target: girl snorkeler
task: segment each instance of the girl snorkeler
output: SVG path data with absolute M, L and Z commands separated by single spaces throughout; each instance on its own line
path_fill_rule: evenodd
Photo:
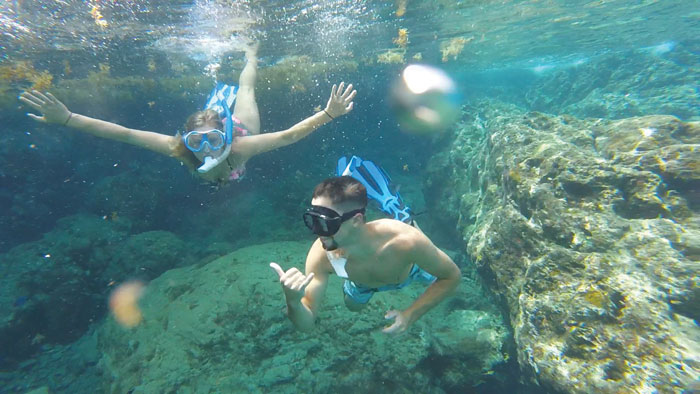
M 227 105 L 218 105 L 224 116 L 212 108 L 196 112 L 187 119 L 185 133 L 172 136 L 149 131 L 132 129 L 113 123 L 74 113 L 50 93 L 43 93 L 35 90 L 22 93 L 19 99 L 42 115 L 28 114 L 31 118 L 41 122 L 66 126 L 100 137 L 136 145 L 179 160 L 203 179 L 218 184 L 241 178 L 246 162 L 253 156 L 295 143 L 310 134 L 319 127 L 351 111 L 356 93 L 351 84 L 333 85 L 329 99 L 325 108 L 285 130 L 260 134 L 260 119 L 254 91 L 257 68 L 257 60 L 255 48 L 246 51 L 247 63 L 241 73 L 232 115 Z

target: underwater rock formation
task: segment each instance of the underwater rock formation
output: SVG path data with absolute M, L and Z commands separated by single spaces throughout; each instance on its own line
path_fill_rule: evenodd
M 617 120 L 581 120 L 568 116 L 551 116 L 493 102 L 482 102 L 466 109 L 465 118 L 455 134 L 443 140 L 447 147 L 431 161 L 426 190 L 451 197 L 442 199 L 441 214 L 455 218 L 475 265 L 509 312 L 521 368 L 543 387 L 557 392 L 590 393 L 681 392 L 700 377 L 700 331 L 697 322 L 700 317 L 700 213 L 700 123 L 685 123 L 672 116 L 649 116 Z
M 697 93 L 697 82 L 700 77 L 700 71 L 696 66 L 700 60 L 695 47 L 679 45 L 672 51 L 661 55 L 645 49 L 616 54 L 604 55 L 582 64 L 562 69 L 541 77 L 526 93 L 525 100 L 530 109 L 555 114 L 569 114 L 579 117 L 597 117 L 614 119 L 651 114 L 662 114 L 673 115 L 685 120 L 697 120 L 700 98 Z
M 40 240 L 23 244 L 0 256 L 0 317 L 0 368 L 12 367 L 37 353 L 47 346 L 72 342 L 85 333 L 90 325 L 104 318 L 106 310 L 106 296 L 114 283 L 130 278 L 150 279 L 159 275 L 165 270 L 183 265 L 184 261 L 192 261 L 191 252 L 181 240 L 171 233 L 163 231 L 154 231 L 130 235 L 124 228 L 126 219 L 111 220 L 89 215 L 76 215 L 59 220 L 55 229 L 48 233 Z
M 277 261 L 286 268 L 301 265 L 308 248 L 307 242 L 276 242 L 243 248 L 206 264 L 170 270 L 149 283 L 140 305 L 145 320 L 138 326 L 127 331 L 109 318 L 97 331 L 99 353 L 103 355 L 98 365 L 106 379 L 103 391 L 140 393 L 167 392 L 176 386 L 181 391 L 212 392 L 294 392 L 317 393 L 342 392 L 482 392 L 472 386 L 505 388 L 511 383 L 498 374 L 507 364 L 509 335 L 501 315 L 467 277 L 458 294 L 419 320 L 409 332 L 400 337 L 387 336 L 379 330 L 387 324 L 383 317 L 388 309 L 405 306 L 424 291 L 424 286 L 413 285 L 396 292 L 378 293 L 362 313 L 350 313 L 343 304 L 340 278 L 331 277 L 324 305 L 321 310 L 317 328 L 309 334 L 296 331 L 286 317 L 282 291 L 274 273 L 268 266 L 269 261 Z

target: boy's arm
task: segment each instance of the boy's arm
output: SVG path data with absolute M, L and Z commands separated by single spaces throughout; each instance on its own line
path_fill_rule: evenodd
M 416 231 L 411 242 L 406 254 L 407 258 L 424 270 L 437 278 L 411 306 L 402 311 L 391 311 L 387 312 L 387 318 L 397 317 L 397 322 L 385 329 L 384 332 L 398 332 L 405 331 L 409 326 L 451 294 L 457 287 L 461 279 L 461 271 L 448 255 L 438 248 L 422 233 Z M 400 314 L 401 318 L 396 316 Z
M 306 261 L 306 274 L 302 274 L 297 268 L 291 268 L 285 272 L 275 262 L 270 265 L 278 273 L 284 292 L 287 305 L 287 315 L 292 322 L 300 331 L 310 331 L 314 326 L 318 310 L 325 294 L 329 273 L 327 259 L 320 246 L 318 239 L 311 248 Z

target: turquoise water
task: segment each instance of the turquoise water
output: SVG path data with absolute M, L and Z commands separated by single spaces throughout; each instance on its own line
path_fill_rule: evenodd
M 697 389 L 687 382 L 698 379 L 697 243 L 698 191 L 700 5 L 694 1 L 176 1 L 66 1 L 8 1 L 0 5 L 0 112 L 5 140 L 0 149 L 0 254 L 0 393 L 24 393 L 44 386 L 51 392 L 675 392 Z M 426 316 L 404 337 L 386 340 L 379 331 L 386 306 L 409 302 L 422 293 L 420 287 L 379 298 L 360 318 L 345 311 L 334 281 L 317 336 L 296 333 L 284 316 L 282 296 L 266 263 L 274 259 L 302 267 L 306 249 L 314 239 L 300 221 L 316 184 L 334 173 L 337 157 L 353 154 L 378 162 L 390 175 L 427 235 L 461 267 L 464 279 L 459 293 Z M 171 135 L 182 130 L 187 115 L 201 108 L 216 79 L 235 83 L 245 61 L 244 48 L 252 39 L 260 43 L 256 94 L 264 133 L 287 129 L 325 105 L 332 83 L 351 82 L 358 91 L 353 111 L 295 144 L 250 159 L 244 179 L 217 188 L 197 178 L 175 160 L 148 151 L 31 120 L 16 96 L 32 87 L 52 92 L 74 112 L 133 128 Z M 443 132 L 405 133 L 392 107 L 390 90 L 405 65 L 427 64 L 445 71 L 456 84 L 459 116 Z M 129 330 L 115 326 L 107 301 L 115 285 L 135 279 L 148 283 L 143 303 L 145 325 Z M 548 268 L 535 282 L 572 272 L 557 290 L 531 283 L 509 287 L 530 272 L 557 252 L 561 266 Z M 631 308 L 644 292 L 659 302 L 645 314 L 660 323 L 653 329 L 637 317 L 631 323 L 612 310 Z M 602 310 L 561 317 L 569 292 Z M 680 359 L 666 362 L 652 347 L 670 347 L 661 337 L 674 339 Z M 590 279 L 592 262 L 608 261 L 618 268 Z M 649 289 L 630 289 L 626 283 L 645 281 L 639 272 L 655 276 Z M 614 360 L 614 342 L 638 356 Z M 671 248 L 626 254 L 657 242 Z M 636 339 L 616 331 L 639 325 Z M 579 363 L 604 376 L 580 372 Z M 564 146 L 595 147 L 579 153 Z M 559 155 L 563 162 L 550 166 L 547 161 Z M 612 216 L 597 217 L 609 204 Z M 217 304 L 222 293 L 231 303 Z M 226 290 L 235 281 L 239 293 Z M 531 323 L 537 334 L 522 329 Z

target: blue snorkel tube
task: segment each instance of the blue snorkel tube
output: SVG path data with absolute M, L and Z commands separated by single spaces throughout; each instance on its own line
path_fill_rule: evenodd
M 222 111 L 225 116 L 224 126 L 225 136 L 225 147 L 223 152 L 216 159 L 209 156 L 205 157 L 204 163 L 196 170 L 200 173 L 205 173 L 209 171 L 225 160 L 229 155 L 231 150 L 233 130 L 233 124 L 230 107 L 235 100 L 236 94 L 236 87 L 227 85 L 219 82 L 212 92 L 204 109 L 212 109 L 216 111 L 221 115 Z
M 231 115 L 230 111 L 228 107 L 224 106 L 226 116 L 224 124 L 225 132 L 225 147 L 223 153 L 216 158 L 213 158 L 209 156 L 206 156 L 204 162 L 197 170 L 200 173 L 205 173 L 209 171 L 225 160 L 226 160 L 229 155 L 231 150 L 232 140 L 232 135 L 233 123 L 231 119 Z
M 341 157 L 338 161 L 335 173 L 339 176 L 351 176 L 363 184 L 367 191 L 367 197 L 378 202 L 381 210 L 391 216 L 395 219 L 410 224 L 413 222 L 411 210 L 403 202 L 400 194 L 398 191 L 394 194 L 390 189 L 390 179 L 387 173 L 380 167 L 370 160 L 364 160 L 356 156 L 352 156 L 349 161 L 346 157 Z

